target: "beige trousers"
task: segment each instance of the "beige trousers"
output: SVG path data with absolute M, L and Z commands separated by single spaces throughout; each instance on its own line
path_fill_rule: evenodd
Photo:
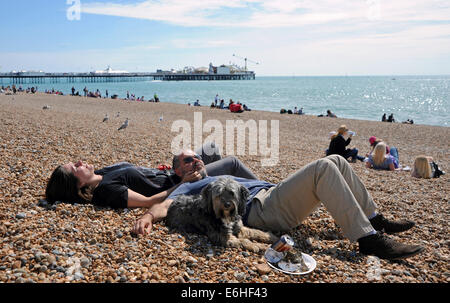
M 338 155 L 333 155 L 317 160 L 302 168 L 276 186 L 267 190 L 262 190 L 254 197 L 248 218 L 248 225 L 255 228 L 277 231 L 286 232 L 296 227 L 322 203 L 330 213 L 347 238 L 354 241 L 374 231 L 367 217 L 375 212 L 376 205 L 364 185 L 346 160 Z

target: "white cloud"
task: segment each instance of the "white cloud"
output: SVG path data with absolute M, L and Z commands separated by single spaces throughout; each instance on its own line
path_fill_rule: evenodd
M 107 3 L 83 3 L 81 13 L 117 16 L 159 21 L 182 26 L 246 27 L 264 28 L 269 27 L 292 27 L 310 24 L 323 24 L 341 21 L 357 23 L 377 20 L 387 22 L 426 21 L 450 21 L 450 2 L 443 0 L 399 0 L 395 1 L 379 0 L 316 0 L 220 0 L 210 0 L 206 1 L 190 0 L 169 0 L 161 1 L 147 0 L 129 4 Z M 228 9 L 233 9 L 233 14 L 229 13 Z

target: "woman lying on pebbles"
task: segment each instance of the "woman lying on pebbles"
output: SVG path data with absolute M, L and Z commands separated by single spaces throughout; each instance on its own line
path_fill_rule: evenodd
M 197 181 L 202 178 L 199 172 L 194 171 L 181 177 L 176 172 L 138 167 L 126 162 L 119 163 L 96 171 L 92 165 L 79 161 L 75 163 L 70 162 L 57 167 L 52 174 L 46 187 L 46 200 L 50 203 L 61 201 L 67 203 L 91 203 L 98 206 L 116 208 L 130 208 L 149 207 L 156 203 L 162 202 L 180 183 Z M 258 178 L 235 157 L 229 157 L 222 159 L 218 149 L 215 145 L 206 143 L 196 154 L 195 158 L 202 159 L 206 166 L 207 174 L 215 176 L 227 174 L 250 179 Z M 194 162 L 194 157 L 184 160 Z
M 413 168 L 411 172 L 411 176 L 418 178 L 423 178 L 427 179 L 432 178 L 439 178 L 440 176 L 445 174 L 445 172 L 441 170 L 432 157 L 423 155 L 421 155 L 417 157 L 416 156 Z
M 379 142 L 375 147 L 373 153 L 369 154 L 368 159 L 366 163 L 366 168 L 372 168 L 382 170 L 388 170 L 392 171 L 401 169 L 400 167 L 398 153 L 397 149 L 395 147 L 391 147 L 388 152 L 387 145 L 383 142 Z

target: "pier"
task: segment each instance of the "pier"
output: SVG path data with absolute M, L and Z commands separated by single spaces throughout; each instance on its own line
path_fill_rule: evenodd
M 165 81 L 208 81 L 231 80 L 255 80 L 255 73 L 251 71 L 225 74 L 201 73 L 169 73 L 165 72 L 161 73 L 80 73 L 38 73 L 34 74 L 20 73 L 0 73 L 0 84 L 34 84 L 57 83 L 70 83 L 85 82 L 97 83 L 104 82 L 132 82 L 158 80 Z

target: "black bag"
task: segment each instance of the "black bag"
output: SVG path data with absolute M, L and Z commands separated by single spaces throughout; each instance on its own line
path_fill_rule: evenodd
M 439 178 L 440 176 L 445 174 L 445 172 L 441 170 L 440 169 L 437 164 L 434 161 L 430 163 L 433 173 L 433 178 Z

